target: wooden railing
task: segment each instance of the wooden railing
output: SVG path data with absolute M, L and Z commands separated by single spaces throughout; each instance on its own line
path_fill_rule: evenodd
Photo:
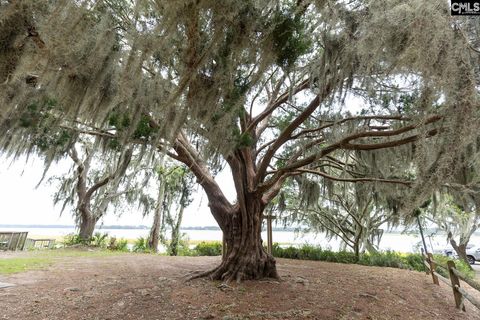
M 23 250 L 24 248 L 28 232 L 0 232 L 0 250 Z
M 466 299 L 480 310 L 480 302 L 463 288 L 461 286 L 461 281 L 465 282 L 474 289 L 480 292 L 480 284 L 474 280 L 467 277 L 456 268 L 454 261 L 448 261 L 446 266 L 434 260 L 433 255 L 429 252 L 426 257 L 422 252 L 424 263 L 427 269 L 427 274 L 431 274 L 433 283 L 439 285 L 440 280 L 452 289 L 455 302 L 457 308 L 466 311 L 464 301 Z M 449 280 L 437 272 L 437 268 L 443 269 L 449 276 Z
M 28 238 L 26 242 L 25 247 L 27 249 L 50 249 L 54 248 L 55 243 L 55 239 L 34 239 Z

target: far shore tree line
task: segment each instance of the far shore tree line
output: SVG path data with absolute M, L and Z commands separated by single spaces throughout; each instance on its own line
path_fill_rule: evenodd
M 465 247 L 478 225 L 478 178 L 479 62 L 479 19 L 460 19 L 450 16 L 446 1 L 389 0 L 385 1 L 272 0 L 252 1 L 62 1 L 0 0 L 0 149 L 10 157 L 37 154 L 45 160 L 46 175 L 57 160 L 69 157 L 73 165 L 69 176 L 59 178 L 55 201 L 73 209 L 80 237 L 87 240 L 108 209 L 125 215 L 134 205 L 154 219 L 148 243 L 155 249 L 163 239 L 167 225 L 172 232 L 170 252 L 175 255 L 184 208 L 189 205 L 195 185 L 204 190 L 211 213 L 224 234 L 225 250 L 219 267 L 195 275 L 228 282 L 278 276 L 275 259 L 263 247 L 261 233 L 264 212 L 276 212 L 287 223 L 296 222 L 339 239 L 358 256 L 364 251 L 376 251 L 384 229 L 393 226 L 411 226 L 417 215 L 442 227 L 459 256 L 465 257 Z M 235 201 L 228 200 L 215 176 L 227 167 L 236 191 Z

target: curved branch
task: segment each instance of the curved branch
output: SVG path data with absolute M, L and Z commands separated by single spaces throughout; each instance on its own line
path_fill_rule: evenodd
M 172 148 L 176 151 L 177 155 L 175 159 L 187 165 L 195 176 L 206 193 L 213 216 L 219 224 L 221 228 L 224 223 L 225 216 L 231 213 L 234 209 L 233 205 L 228 201 L 204 162 L 193 148 L 185 135 L 180 133 L 174 143 Z
M 398 115 L 396 116 L 362 116 L 350 117 L 342 119 L 337 121 L 333 121 L 330 123 L 317 128 L 307 129 L 303 130 L 296 134 L 292 136 L 292 139 L 295 139 L 303 135 L 310 133 L 321 131 L 325 129 L 351 121 L 366 120 L 396 120 L 401 121 L 412 120 L 409 118 Z M 383 127 L 380 129 L 384 130 L 385 128 Z M 373 126 L 372 129 L 376 129 Z
M 85 195 L 86 200 L 87 199 L 90 199 L 93 194 L 94 193 L 99 189 L 108 183 L 113 177 L 113 175 L 110 175 L 96 183 L 91 187 L 88 190 Z
M 346 178 L 336 177 L 332 176 L 320 171 L 307 169 L 299 169 L 296 171 L 304 173 L 309 173 L 321 176 L 328 179 L 337 181 L 357 183 L 358 182 L 378 182 L 387 183 L 400 184 L 408 186 L 412 185 L 413 181 L 409 181 L 390 179 L 386 179 L 370 177 L 360 178 Z
M 394 147 L 403 145 L 417 141 L 422 136 L 430 137 L 434 136 L 441 131 L 438 129 L 433 129 L 428 131 L 425 135 L 419 134 L 414 135 L 401 139 L 381 143 L 365 144 L 354 144 L 349 142 L 353 140 L 365 137 L 386 137 L 403 134 L 403 133 L 414 130 L 423 124 L 423 125 L 439 121 L 443 117 L 435 115 L 431 117 L 421 124 L 415 124 L 403 127 L 397 130 L 379 131 L 369 131 L 357 133 L 348 136 L 337 142 L 325 147 L 318 153 L 309 156 L 305 158 L 289 164 L 278 170 L 270 180 L 260 185 L 259 190 L 264 191 L 272 187 L 286 173 L 292 171 L 297 171 L 301 168 L 311 164 L 338 149 L 351 150 L 376 150 Z
M 245 133 L 251 132 L 259 123 L 270 115 L 280 106 L 288 100 L 291 94 L 289 91 L 284 93 L 273 102 L 262 112 L 254 118 L 245 131 Z M 301 83 L 293 90 L 293 94 L 296 94 L 308 88 L 311 80 L 307 79 Z
M 319 96 L 316 96 L 310 103 L 304 111 L 286 127 L 275 141 L 268 149 L 265 154 L 259 166 L 258 173 L 257 171 L 256 181 L 259 182 L 263 179 L 267 168 L 272 158 L 276 152 L 283 144 L 289 140 L 291 133 L 313 113 L 317 108 L 320 104 L 323 99 Z

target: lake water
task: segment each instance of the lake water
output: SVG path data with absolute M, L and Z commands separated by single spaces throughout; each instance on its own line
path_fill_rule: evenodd
M 299 245 L 306 244 L 318 245 L 326 249 L 339 250 L 340 245 L 340 241 L 333 239 L 329 240 L 322 234 L 316 234 L 310 233 L 304 234 L 300 234 L 290 231 L 273 231 L 273 241 L 283 244 Z M 380 250 L 391 250 L 401 252 L 416 252 L 421 239 L 419 235 L 404 234 L 398 233 L 385 233 L 382 238 L 380 245 Z M 0 228 L 0 231 L 29 231 L 29 236 L 42 237 L 62 236 L 75 232 L 74 228 Z M 98 231 L 114 236 L 118 238 L 134 239 L 148 236 L 149 230 L 145 229 L 99 229 Z M 198 241 L 207 240 L 213 240 L 222 241 L 222 234 L 220 230 L 182 230 L 190 240 Z M 440 249 L 447 246 L 445 236 L 435 236 L 437 237 L 426 238 L 427 245 L 429 249 Z M 480 235 L 472 235 L 471 244 L 480 245 Z M 262 232 L 262 237 L 265 241 L 267 237 L 266 232 Z

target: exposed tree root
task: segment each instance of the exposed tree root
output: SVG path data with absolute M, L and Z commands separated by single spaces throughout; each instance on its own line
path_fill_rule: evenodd
M 210 275 L 215 269 L 207 271 L 195 271 L 191 272 L 186 275 L 185 276 L 186 280 L 185 280 L 186 282 L 201 278 L 205 277 L 209 277 Z
M 195 271 L 188 274 L 186 281 L 190 281 L 195 279 L 207 277 L 211 280 L 220 280 L 227 284 L 235 281 L 239 283 L 244 280 L 259 280 L 268 278 L 277 280 L 281 280 L 276 270 L 275 261 L 273 257 L 265 255 L 266 258 L 259 261 L 253 261 L 249 259 L 229 259 L 225 260 L 217 267 L 211 270 L 205 271 Z

